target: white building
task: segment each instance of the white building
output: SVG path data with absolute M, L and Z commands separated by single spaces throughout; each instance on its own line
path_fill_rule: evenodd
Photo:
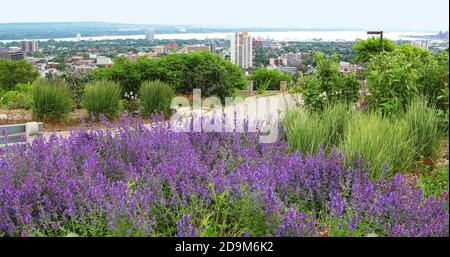
M 230 50 L 231 54 L 231 61 L 235 64 L 239 66 L 244 69 L 249 69 L 253 67 L 252 39 L 247 32 L 242 32 L 240 33 L 236 33 L 232 36 L 231 41 L 231 46 Z
M 416 41 L 412 42 L 412 45 L 425 50 L 429 50 L 429 46 L 428 42 L 424 41 Z
M 145 34 L 145 39 L 148 41 L 153 41 L 154 39 L 155 33 L 153 31 L 149 30 L 150 31 L 146 31 Z
M 96 65 L 111 65 L 112 63 L 112 62 L 111 58 L 104 56 L 97 56 L 96 61 Z
M 79 33 L 77 33 L 76 38 L 76 42 L 80 42 L 82 39 L 81 34 Z

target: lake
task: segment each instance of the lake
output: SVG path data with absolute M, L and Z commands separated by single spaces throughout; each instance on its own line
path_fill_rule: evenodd
M 369 37 L 366 31 L 288 31 L 284 32 L 250 32 L 250 35 L 255 38 L 270 39 L 281 41 L 311 41 L 315 40 L 328 41 L 354 41 L 358 39 L 365 39 Z M 201 40 L 210 39 L 229 39 L 232 33 L 181 33 L 177 34 L 155 34 L 155 39 L 178 39 L 182 40 L 193 39 Z M 419 40 L 410 36 L 429 36 L 438 34 L 433 32 L 385 32 L 385 37 L 391 40 Z M 145 35 L 128 35 L 124 36 L 109 36 L 87 37 L 82 37 L 82 40 L 95 41 L 103 40 L 126 39 L 144 39 Z M 57 41 L 77 41 L 76 37 L 71 38 L 59 38 L 53 40 Z M 0 40 L 0 42 L 7 43 L 17 41 L 21 40 Z M 39 41 L 47 41 L 51 39 L 35 39 Z

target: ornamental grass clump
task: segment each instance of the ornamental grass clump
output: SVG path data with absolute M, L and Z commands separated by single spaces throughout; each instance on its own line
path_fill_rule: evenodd
M 258 133 L 176 133 L 163 123 L 148 128 L 143 121 L 123 116 L 119 122 L 109 124 L 106 130 L 78 130 L 65 137 L 36 138 L 31 144 L 18 145 L 5 149 L 0 157 L 0 236 L 64 236 L 75 234 L 82 236 L 317 236 L 325 234 L 332 236 L 366 236 L 372 233 L 382 236 L 449 236 L 449 202 L 443 198 L 425 197 L 414 183 L 407 183 L 402 175 L 372 181 L 366 171 L 366 162 L 361 159 L 348 168 L 343 154 L 333 149 L 328 153 L 322 150 L 315 154 L 305 156 L 299 152 L 290 153 L 286 141 L 278 141 L 272 144 L 260 144 Z
M 32 88 L 32 114 L 34 119 L 41 121 L 52 122 L 56 122 L 63 121 L 68 115 L 72 109 L 72 102 L 71 93 L 69 88 L 66 83 L 62 80 L 55 80 L 41 79 L 33 83 Z
M 292 110 L 287 112 L 283 125 L 286 132 L 287 139 L 291 150 L 294 151 L 298 150 L 304 153 L 316 153 L 323 147 L 327 153 L 332 149 L 333 146 L 338 146 L 342 141 L 347 124 L 352 115 L 352 112 L 346 104 L 336 104 L 325 107 L 323 111 L 314 112 L 310 112 L 299 110 Z
M 345 155 L 349 163 L 356 161 L 361 157 L 365 160 L 369 162 L 370 168 L 370 177 L 374 179 L 378 179 L 382 176 L 383 168 L 386 164 L 387 168 L 385 176 L 392 177 L 398 172 L 402 173 L 409 172 L 411 167 L 414 163 L 415 152 L 413 145 L 413 140 L 409 132 L 409 128 L 406 123 L 402 121 L 392 121 L 377 114 L 373 113 L 367 114 L 356 114 L 350 120 L 342 143 L 339 147 Z
M 171 111 L 170 105 L 172 100 L 175 95 L 171 86 L 163 82 L 159 81 L 149 81 L 142 84 L 139 90 L 139 102 L 144 111 L 144 116 L 149 116 L 153 114 L 159 115 L 163 113 L 166 117 L 170 115 Z
M 109 119 L 113 119 L 117 117 L 122 109 L 122 103 L 121 101 L 122 97 L 121 88 L 119 84 L 115 82 L 111 81 L 103 80 L 92 82 L 86 85 L 82 105 L 89 113 L 91 115 L 98 119 L 101 113 L 102 114 Z
M 427 104 L 423 98 L 417 98 L 410 104 L 406 113 L 405 114 L 404 119 L 409 130 L 409 134 L 413 141 L 414 148 L 416 153 L 416 160 L 420 161 L 427 160 L 431 160 L 436 158 L 440 148 L 439 145 L 441 137 L 441 134 L 439 130 L 439 123 L 436 109 L 428 107 Z

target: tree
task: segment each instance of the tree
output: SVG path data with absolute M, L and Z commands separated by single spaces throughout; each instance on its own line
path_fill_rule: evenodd
M 261 68 L 257 68 L 249 77 L 249 80 L 253 80 L 255 87 L 257 88 L 266 84 L 267 83 L 268 84 L 268 88 L 266 89 L 274 90 L 278 90 L 280 87 L 280 82 L 283 81 L 287 81 L 289 84 L 292 80 L 292 76 L 288 73 L 285 73 L 280 71 L 276 69 Z
M 232 94 L 235 88 L 241 89 L 245 88 L 246 84 L 243 70 L 230 62 L 225 60 L 219 55 L 208 52 L 195 52 L 193 53 L 171 54 L 155 60 L 151 60 L 147 58 L 139 58 L 135 63 L 123 57 L 114 59 L 114 64 L 108 68 L 100 68 L 95 71 L 93 75 L 93 79 L 109 79 L 120 83 L 124 92 L 137 92 L 142 82 L 146 81 L 159 80 L 167 83 L 173 86 L 175 92 L 183 94 L 188 93 L 192 93 L 193 89 L 197 88 L 202 89 L 202 96 L 210 96 L 214 95 L 223 98 Z
M 385 52 L 372 58 L 368 65 L 367 76 L 368 86 L 370 94 L 368 96 L 369 105 L 373 109 L 380 110 L 385 114 L 395 114 L 406 109 L 408 102 L 419 92 L 419 88 L 417 84 L 418 75 L 412 63 L 408 62 L 408 58 L 403 54 L 396 52 Z
M 369 37 L 368 39 L 361 41 L 357 43 L 353 46 L 353 50 L 356 52 L 355 63 L 358 63 L 365 64 L 374 56 L 380 53 L 380 38 L 374 37 Z M 392 52 L 395 48 L 395 43 L 385 38 L 383 38 L 383 51 L 388 52 Z
M 322 52 L 317 52 L 314 56 L 315 63 L 317 64 L 315 73 L 320 82 L 322 90 L 326 92 L 330 92 L 341 82 L 340 79 L 341 74 L 339 70 L 339 57 L 336 53 L 328 57 Z
M 38 77 L 38 73 L 31 64 L 24 60 L 20 61 L 0 60 L 0 85 L 3 89 L 8 90 L 12 89 L 16 84 L 21 83 L 29 83 L 34 81 Z
M 321 52 L 315 54 L 314 59 L 317 64 L 315 71 L 312 75 L 301 77 L 292 91 L 302 93 L 305 105 L 310 109 L 315 110 L 321 110 L 325 107 L 327 103 L 340 102 L 353 104 L 357 101 L 359 96 L 360 82 L 356 74 L 342 74 L 339 70 L 339 56 L 335 54 L 328 56 Z
M 35 58 L 44 58 L 44 57 L 43 53 L 38 51 L 34 51 L 33 53 L 32 51 L 32 56 Z
M 256 66 L 259 66 L 264 67 L 266 65 L 268 58 L 266 53 L 265 52 L 263 47 L 261 46 L 256 46 L 255 49 L 255 62 Z

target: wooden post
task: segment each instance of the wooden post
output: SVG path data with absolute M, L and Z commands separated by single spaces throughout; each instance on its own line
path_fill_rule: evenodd
M 287 90 L 287 81 L 281 81 L 280 84 L 280 92 L 286 92 Z
M 249 96 L 253 95 L 253 81 L 251 80 L 249 80 L 247 84 L 247 92 Z

